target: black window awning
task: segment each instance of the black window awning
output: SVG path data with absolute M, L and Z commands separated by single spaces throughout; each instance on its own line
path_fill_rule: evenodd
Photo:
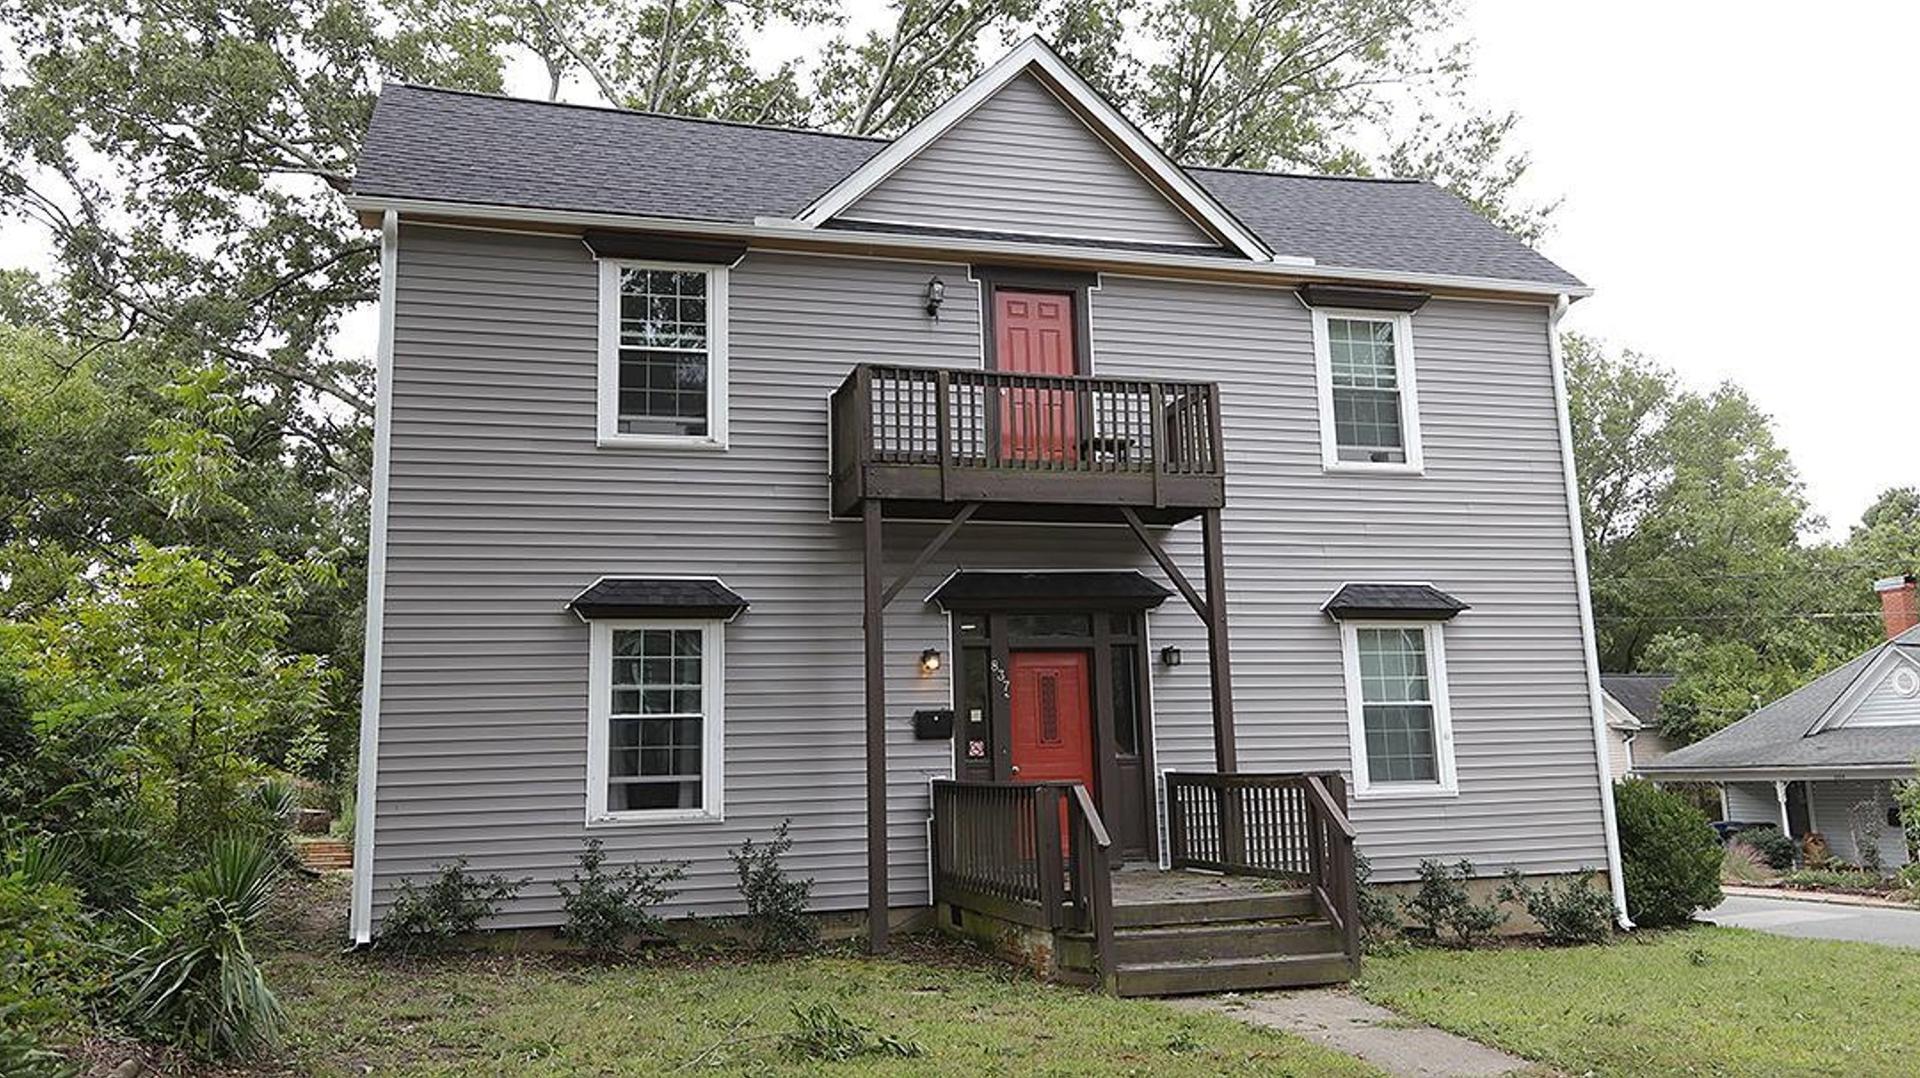
M 955 572 L 927 598 L 945 610 L 1018 609 L 1071 609 L 1144 610 L 1160 606 L 1172 593 L 1135 570 L 1089 571 L 1026 571 L 964 570 Z
M 1468 604 L 1428 584 L 1392 583 L 1350 583 L 1341 587 L 1321 608 L 1332 618 L 1344 620 L 1383 619 L 1425 619 L 1445 621 L 1470 608 Z
M 603 577 L 576 596 L 567 607 L 584 620 L 616 618 L 643 618 L 732 619 L 749 606 L 749 602 L 716 578 L 654 577 Z

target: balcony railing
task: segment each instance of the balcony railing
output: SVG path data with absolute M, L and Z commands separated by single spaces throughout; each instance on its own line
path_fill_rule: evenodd
M 833 483 L 835 512 L 852 513 L 865 499 L 882 499 L 894 515 L 944 515 L 940 507 L 969 502 L 983 502 L 988 517 L 1101 518 L 1102 510 L 1125 504 L 1145 518 L 1172 522 L 1224 504 L 1224 467 L 1217 386 L 1203 382 L 1031 375 L 989 371 L 864 365 L 857 367 L 833 396 Z

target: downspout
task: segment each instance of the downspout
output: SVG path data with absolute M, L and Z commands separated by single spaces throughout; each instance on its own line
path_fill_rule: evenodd
M 394 358 L 394 330 L 397 278 L 398 213 L 390 208 L 382 214 L 373 460 L 370 495 L 367 582 L 364 622 L 363 678 L 357 770 L 350 928 L 353 944 L 364 945 L 371 942 L 375 806 L 377 787 L 378 739 L 391 444 L 391 411 Z
M 1586 666 L 1598 788 L 1611 889 L 1619 925 L 1626 930 L 1634 927 L 1628 915 L 1617 822 L 1607 761 L 1606 728 L 1584 534 L 1582 506 L 1578 488 L 1572 436 L 1566 373 L 1558 326 L 1570 304 L 1569 296 L 1560 294 L 1548 319 L 1548 342 L 1563 459 L 1564 486 L 1570 524 L 1584 660 Z

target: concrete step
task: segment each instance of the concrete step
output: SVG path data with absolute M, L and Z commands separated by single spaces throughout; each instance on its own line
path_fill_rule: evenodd
M 1345 952 L 1319 952 L 1289 955 L 1267 955 L 1221 960 L 1210 959 L 1121 964 L 1117 976 L 1119 994 L 1125 996 L 1183 995 L 1229 991 L 1245 991 L 1346 982 L 1353 974 Z
M 1316 913 L 1311 894 L 1303 890 L 1234 895 L 1223 897 L 1177 899 L 1143 903 L 1132 903 L 1115 906 L 1115 924 L 1121 928 L 1178 925 L 1209 924 L 1239 921 L 1282 920 L 1309 917 Z

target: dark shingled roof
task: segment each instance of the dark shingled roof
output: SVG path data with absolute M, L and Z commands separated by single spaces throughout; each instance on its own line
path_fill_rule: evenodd
M 717 580 L 708 578 L 605 577 L 596 582 L 569 602 L 569 608 L 584 619 L 604 618 L 681 617 L 693 619 L 731 619 L 749 606 L 748 601 Z
M 1422 584 L 1354 583 L 1345 585 L 1323 605 L 1324 612 L 1337 619 L 1381 619 L 1401 617 L 1428 618 L 1448 620 L 1470 607 L 1465 603 L 1431 586 Z
M 1671 674 L 1601 674 L 1602 688 L 1618 702 L 1646 728 L 1658 727 L 1662 694 L 1678 678 Z
M 927 598 L 945 608 L 978 603 L 995 603 L 1017 600 L 1039 606 L 1094 600 L 1114 606 L 1144 609 L 1158 606 L 1172 593 L 1135 570 L 1041 572 L 960 570 L 953 574 Z
M 1673 751 L 1636 770 L 1652 774 L 1667 772 L 1709 772 L 1728 769 L 1768 768 L 1817 770 L 1823 766 L 1885 766 L 1910 768 L 1920 749 L 1920 726 L 1840 726 L 1809 736 L 1807 731 L 1884 651 L 1895 647 L 1920 660 L 1920 627 L 1877 647 L 1698 742 Z
M 745 224 L 760 216 L 792 217 L 888 144 L 880 140 L 389 84 L 384 87 L 361 153 L 353 190 L 360 195 L 569 211 L 640 215 Z M 1188 173 L 1280 255 L 1312 257 L 1322 267 L 1477 277 L 1579 288 L 1580 281 L 1478 215 L 1456 197 L 1426 182 L 1336 178 L 1196 168 Z

